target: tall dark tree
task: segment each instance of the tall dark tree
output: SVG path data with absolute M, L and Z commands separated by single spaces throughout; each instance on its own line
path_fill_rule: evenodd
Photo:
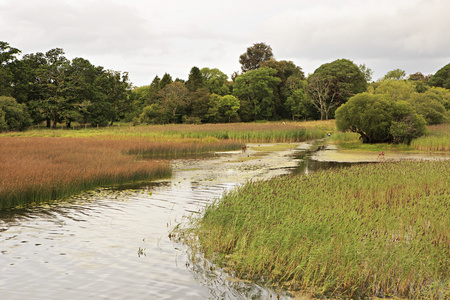
M 38 79 L 38 83 L 41 87 L 42 97 L 39 102 L 40 109 L 47 121 L 47 127 L 50 127 L 51 122 L 53 122 L 53 127 L 56 127 L 57 123 L 60 122 L 61 112 L 65 110 L 69 104 L 65 95 L 66 87 L 66 73 L 70 65 L 70 63 L 64 55 L 64 50 L 60 48 L 56 48 L 46 52 L 45 55 L 46 64 L 37 69 L 36 74 Z
M 188 77 L 188 81 L 187 79 L 186 84 L 187 89 L 191 92 L 195 92 L 198 89 L 203 87 L 204 86 L 202 73 L 201 72 L 199 68 L 194 66 L 192 68 Z
M 120 118 L 130 109 L 128 100 L 128 96 L 131 86 L 127 72 L 123 72 L 108 70 L 103 72 L 101 76 L 97 77 L 95 84 L 101 93 L 101 101 L 98 102 L 97 110 L 101 111 L 101 115 L 98 115 L 98 121 L 95 122 L 100 125 L 105 125 L 105 121 L 109 122 L 111 125 Z
M 83 123 L 87 123 L 87 120 L 91 119 L 89 114 L 91 106 L 101 98 L 95 83 L 96 79 L 104 73 L 103 67 L 97 67 L 91 64 L 88 60 L 81 58 L 74 58 L 66 74 L 67 77 L 66 82 L 66 96 L 68 105 L 63 113 L 61 113 L 62 119 L 69 128 L 71 126 L 71 122 L 76 121 Z
M 164 89 L 167 85 L 172 83 L 173 81 L 173 80 L 170 74 L 167 73 L 166 72 L 160 81 L 159 84 L 159 88 L 160 90 Z
M 246 52 L 240 56 L 239 61 L 241 65 L 242 72 L 246 72 L 252 70 L 258 69 L 261 65 L 262 62 L 268 61 L 273 58 L 272 48 L 268 45 L 264 43 L 255 43 L 252 47 L 248 47 Z

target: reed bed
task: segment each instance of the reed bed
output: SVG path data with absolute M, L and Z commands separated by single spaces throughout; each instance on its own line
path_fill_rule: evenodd
M 180 238 L 190 242 L 195 252 L 204 254 L 220 265 L 232 269 L 238 277 L 256 280 L 264 280 L 266 284 L 276 284 L 295 290 L 304 290 L 317 297 L 388 297 L 393 296 L 420 299 L 449 299 L 450 293 L 450 160 L 444 161 L 433 161 L 386 163 L 355 166 L 337 170 L 319 171 L 308 176 L 288 176 L 275 178 L 265 182 L 250 182 L 238 189 L 227 194 L 223 198 L 207 208 L 203 216 L 193 222 L 194 227 L 186 231 L 179 231 Z
M 77 138 L 13 137 L 0 137 L 0 209 L 62 198 L 79 192 L 97 187 L 155 179 L 170 176 L 171 172 L 169 161 L 143 159 L 139 156 L 149 156 L 153 158 L 174 158 L 187 155 L 197 154 L 205 151 L 237 149 L 242 145 L 228 141 L 220 141 L 212 139 L 175 141 L 148 141 L 144 139 L 115 139 Z
M 445 124 L 435 125 L 428 127 L 429 133 L 424 136 L 414 140 L 411 142 L 411 146 L 415 149 L 422 151 L 450 151 L 450 122 Z
M 118 126 L 106 128 L 92 128 L 76 130 L 53 130 L 43 129 L 17 133 L 18 132 L 7 134 L 11 136 L 40 136 L 63 137 L 97 137 L 108 136 L 132 138 L 132 137 L 157 139 L 166 138 L 190 138 L 201 139 L 212 137 L 219 139 L 228 139 L 238 141 L 242 143 L 249 142 L 296 142 L 320 138 L 323 138 L 327 132 L 334 131 L 335 125 L 334 120 L 327 121 L 293 122 L 288 122 L 284 124 L 279 122 L 254 123 L 205 124 L 201 125 L 177 124 L 142 126 Z

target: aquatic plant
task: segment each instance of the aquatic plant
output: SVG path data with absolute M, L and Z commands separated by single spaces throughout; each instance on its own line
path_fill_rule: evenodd
M 238 277 L 256 280 L 264 279 L 267 284 L 277 284 L 295 290 L 304 290 L 315 296 L 349 297 L 392 296 L 414 298 L 447 299 L 450 294 L 450 160 L 413 162 L 408 161 L 362 165 L 337 170 L 319 171 L 308 176 L 286 176 L 263 182 L 250 182 L 238 189 L 229 193 L 206 209 L 204 215 L 194 221 L 193 228 L 179 233 L 182 238 L 190 237 L 192 249 L 235 272 Z

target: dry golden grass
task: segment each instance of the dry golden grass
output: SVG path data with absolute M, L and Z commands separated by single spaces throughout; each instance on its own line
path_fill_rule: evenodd
M 104 185 L 168 176 L 170 172 L 170 167 L 167 161 L 148 160 L 139 161 L 133 156 L 125 154 L 134 146 L 130 142 L 107 140 L 64 138 L 47 138 L 39 137 L 21 138 L 1 137 L 0 144 L 0 209 L 32 202 L 38 202 L 63 197 L 86 189 Z

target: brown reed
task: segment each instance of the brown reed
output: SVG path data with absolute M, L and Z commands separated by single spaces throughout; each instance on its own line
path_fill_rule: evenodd
M 0 142 L 0 209 L 31 203 L 35 203 L 63 197 L 88 189 L 100 186 L 165 177 L 170 175 L 170 166 L 167 161 L 149 160 L 137 160 L 135 156 L 125 154 L 135 145 L 130 141 L 120 141 L 89 139 L 63 138 L 49 138 L 37 137 L 23 138 L 1 137 Z

